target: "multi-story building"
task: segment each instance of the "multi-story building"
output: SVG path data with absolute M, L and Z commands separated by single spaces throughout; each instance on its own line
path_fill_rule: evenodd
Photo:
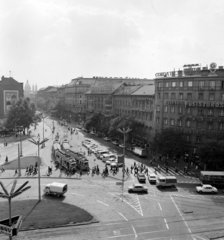
M 0 83 L 0 119 L 4 119 L 8 113 L 12 104 L 18 100 L 19 98 L 24 96 L 23 83 L 20 83 L 11 77 L 7 78 L 3 76 L 2 77 Z
M 135 136 L 133 140 L 139 145 L 144 145 L 148 143 L 152 138 L 154 136 L 153 121 L 154 95 L 155 96 L 155 84 L 147 85 L 130 85 L 124 84 L 116 90 L 113 94 L 113 111 L 114 115 L 124 116 L 128 116 L 132 117 L 143 125 L 141 127 L 139 130 L 139 134 Z
M 87 114 L 90 114 L 94 112 L 100 112 L 106 117 L 110 117 L 114 114 L 113 107 L 113 94 L 116 90 L 117 89 L 124 84 L 133 85 L 148 84 L 153 83 L 153 81 L 148 79 L 128 78 L 109 78 L 93 77 L 96 81 L 90 89 L 86 94 L 86 101 L 87 99 L 86 106 Z
M 183 70 L 169 72 L 157 73 L 155 78 L 156 90 L 155 112 L 154 119 L 156 132 L 164 128 L 177 128 L 184 132 L 190 147 L 196 148 L 201 144 L 211 141 L 218 141 L 223 138 L 224 124 L 224 70 L 221 66 L 216 69 L 216 64 L 212 63 L 209 68 L 207 67 L 200 68 L 199 65 L 185 65 Z
M 39 89 L 37 92 L 36 96 L 37 98 L 40 97 L 45 98 L 43 99 L 52 98 L 57 98 L 57 87 L 51 86 L 47 86 L 49 87 Z

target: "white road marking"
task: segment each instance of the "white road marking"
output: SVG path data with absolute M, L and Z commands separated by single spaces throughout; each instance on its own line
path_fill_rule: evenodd
M 127 222 L 128 220 L 124 215 L 119 212 L 118 212 Z
M 192 235 L 192 233 L 187 223 L 184 218 L 177 205 L 173 199 L 171 195 L 170 196 L 170 197 L 174 204 L 176 208 L 179 213 L 179 214 L 181 217 L 187 228 L 193 239 L 195 239 Z
M 131 225 L 135 235 L 135 238 L 139 237 L 138 236 L 134 227 L 132 226 L 134 225 Z
M 194 235 L 196 237 L 203 240 L 207 240 L 206 239 L 201 237 L 202 236 Z
M 162 212 L 162 209 L 160 203 L 158 203 L 160 209 Z
M 75 193 L 70 193 L 73 195 L 85 196 L 86 195 Z
M 167 229 L 169 229 L 169 227 L 165 218 L 164 217 L 164 221 L 166 225 Z
M 109 205 L 105 203 L 98 200 L 96 201 L 98 202 L 105 205 L 105 206 L 109 206 Z

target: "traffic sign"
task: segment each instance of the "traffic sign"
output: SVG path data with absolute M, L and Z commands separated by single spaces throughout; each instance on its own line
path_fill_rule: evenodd
M 122 182 L 116 182 L 116 185 L 122 185 Z

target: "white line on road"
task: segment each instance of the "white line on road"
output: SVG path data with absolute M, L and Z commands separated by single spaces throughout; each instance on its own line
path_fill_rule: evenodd
M 135 238 L 139 237 L 138 236 L 134 227 L 132 226 L 134 225 L 131 225 L 135 235 Z
M 85 196 L 86 195 L 75 193 L 70 193 L 73 195 Z
M 119 212 L 118 212 L 127 222 L 128 220 L 124 215 Z
M 158 204 L 160 209 L 162 212 L 162 208 L 159 202 Z
M 166 225 L 167 229 L 169 229 L 169 227 L 165 218 L 164 217 L 164 221 Z
M 105 205 L 106 206 L 110 206 L 105 203 L 98 200 L 96 201 Z

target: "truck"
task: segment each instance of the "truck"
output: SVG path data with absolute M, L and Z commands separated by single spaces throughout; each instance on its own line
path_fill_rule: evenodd
M 52 183 L 50 183 L 45 186 L 44 190 L 43 190 L 46 195 L 55 195 L 59 197 L 64 195 L 67 191 L 67 184 L 54 182 Z
M 146 157 L 147 155 L 147 150 L 139 147 L 134 147 L 133 152 L 134 154 L 140 157 Z
M 158 176 L 156 180 L 156 185 L 158 188 L 163 187 L 176 187 L 177 183 L 177 180 L 175 176 Z

